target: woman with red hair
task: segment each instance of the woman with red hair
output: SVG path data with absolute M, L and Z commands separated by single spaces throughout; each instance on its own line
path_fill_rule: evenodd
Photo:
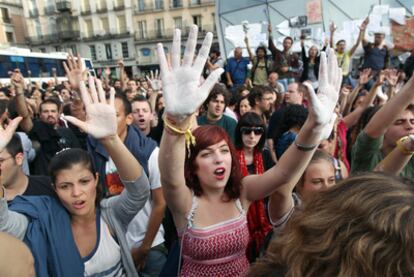
M 280 186 L 299 179 L 320 142 L 332 129 L 332 119 L 341 81 L 341 72 L 337 65 L 335 55 L 331 52 L 326 59 L 325 53 L 321 53 L 320 90 L 317 96 L 308 83 L 309 115 L 306 122 L 298 134 L 295 143 L 290 146 L 277 164 L 261 175 L 249 175 L 240 180 L 240 172 L 234 147 L 224 130 L 213 126 L 204 126 L 192 131 L 191 124 L 194 119 L 194 113 L 203 102 L 223 71 L 219 69 L 214 70 L 202 85 L 199 81 L 213 37 L 211 33 L 207 34 L 198 56 L 194 59 L 198 28 L 192 26 L 182 62 L 180 57 L 181 47 L 180 30 L 175 30 L 171 55 L 171 64 L 168 64 L 162 44 L 157 45 L 165 103 L 164 131 L 161 142 L 159 163 L 165 199 L 172 213 L 180 238 L 182 265 L 179 271 L 180 276 L 244 276 L 248 269 L 248 261 L 245 254 L 249 238 L 246 215 L 249 205 L 254 201 L 268 196 Z

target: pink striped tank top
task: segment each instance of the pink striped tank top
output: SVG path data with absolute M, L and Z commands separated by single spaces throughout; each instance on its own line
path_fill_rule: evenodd
M 182 241 L 182 257 L 183 263 L 181 268 L 180 275 L 185 277 L 194 276 L 200 277 L 207 276 L 244 276 L 247 272 L 249 265 L 246 255 L 246 250 L 249 240 L 249 234 L 246 215 L 238 198 L 236 202 L 236 205 L 240 212 L 239 216 L 229 220 L 203 228 L 194 227 L 192 223 L 194 214 L 197 207 L 196 199 L 193 195 L 193 200 L 192 207 L 188 216 L 188 228 L 178 234 Z

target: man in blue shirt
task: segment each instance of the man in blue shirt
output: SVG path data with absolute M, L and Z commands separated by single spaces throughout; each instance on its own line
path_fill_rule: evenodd
M 227 79 L 227 86 L 234 91 L 240 86 L 244 84 L 246 80 L 248 71 L 248 64 L 250 63 L 249 59 L 242 56 L 242 50 L 239 46 L 234 49 L 234 57 L 228 59 L 225 70 Z

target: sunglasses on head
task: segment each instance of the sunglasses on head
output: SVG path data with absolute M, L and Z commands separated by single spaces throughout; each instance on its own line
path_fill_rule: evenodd
M 247 135 L 251 134 L 253 131 L 255 135 L 261 135 L 265 132 L 264 131 L 263 127 L 241 127 L 241 129 L 240 130 L 242 134 Z

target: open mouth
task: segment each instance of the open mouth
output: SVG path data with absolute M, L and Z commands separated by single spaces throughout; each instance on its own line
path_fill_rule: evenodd
M 219 167 L 221 168 L 217 168 L 214 172 L 215 177 L 216 175 L 216 179 L 220 180 L 224 179 L 225 175 L 225 169 L 223 167 Z
M 78 200 L 78 201 L 73 202 L 73 204 L 72 204 L 75 209 L 80 209 L 84 207 L 86 202 L 82 200 Z

